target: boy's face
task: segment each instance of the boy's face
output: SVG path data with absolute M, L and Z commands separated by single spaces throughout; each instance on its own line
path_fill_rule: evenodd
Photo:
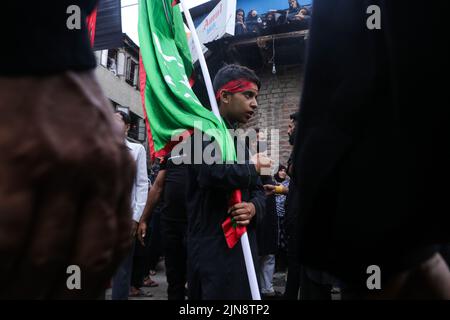
M 251 83 L 251 87 L 245 91 L 232 94 L 226 94 L 227 104 L 224 109 L 225 113 L 225 117 L 232 123 L 238 122 L 244 124 L 248 122 L 253 115 L 258 105 L 257 102 L 258 89 L 257 84 Z

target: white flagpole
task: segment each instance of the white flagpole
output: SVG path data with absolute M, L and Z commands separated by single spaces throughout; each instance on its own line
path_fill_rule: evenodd
M 187 21 L 195 46 L 196 51 L 198 55 L 199 61 L 206 86 L 212 110 L 216 117 L 221 121 L 222 121 L 215 96 L 211 79 L 198 36 L 191 16 L 188 8 L 184 0 L 180 0 L 181 5 Z M 241 237 L 241 243 L 250 287 L 253 300 L 261 300 L 257 279 L 250 247 L 247 233 L 244 233 Z

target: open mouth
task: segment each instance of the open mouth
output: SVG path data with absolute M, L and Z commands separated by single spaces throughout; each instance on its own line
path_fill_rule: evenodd
M 251 118 L 253 116 L 254 112 L 250 111 L 251 112 L 246 112 L 247 118 Z

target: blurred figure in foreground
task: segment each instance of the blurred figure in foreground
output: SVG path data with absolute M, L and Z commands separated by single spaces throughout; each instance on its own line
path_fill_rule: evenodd
M 343 297 L 396 299 L 403 298 L 427 298 L 450 299 L 450 273 L 435 244 L 448 243 L 450 239 L 448 228 L 450 224 L 448 190 L 442 187 L 442 183 L 450 180 L 449 154 L 447 149 L 450 144 L 449 110 L 441 101 L 447 101 L 448 84 L 440 79 L 449 72 L 449 41 L 439 34 L 446 29 L 446 4 L 435 1 L 431 7 L 427 27 L 411 29 L 410 17 L 419 5 L 420 1 L 377 1 L 378 6 L 370 6 L 365 2 L 316 0 L 310 33 L 308 58 L 294 152 L 294 182 L 298 188 L 298 255 L 303 265 L 328 272 L 342 280 L 344 287 Z M 425 43 L 417 46 L 417 39 L 426 39 Z
M 95 7 L 96 1 L 61 0 L 56 2 L 29 2 L 25 11 L 21 2 L 9 3 L 8 32 L 4 41 L 16 44 L 8 47 L 0 63 L 0 218 L 0 299 L 41 299 L 98 298 L 104 290 L 116 267 L 130 246 L 130 196 L 134 173 L 134 164 L 125 146 L 123 134 L 114 122 L 112 109 L 95 79 L 93 71 L 96 64 L 89 43 L 85 24 L 81 23 L 81 29 L 69 30 L 66 25 L 67 9 L 71 4 L 81 7 L 81 21 L 85 22 L 87 14 Z M 77 280 L 68 279 L 79 270 L 80 287 L 70 290 L 68 284 L 77 284 Z

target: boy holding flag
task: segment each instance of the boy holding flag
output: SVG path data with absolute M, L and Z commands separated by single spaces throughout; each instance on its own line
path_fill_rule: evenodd
M 254 164 L 247 160 L 242 163 L 228 162 L 222 164 L 220 155 L 212 164 L 207 164 L 203 155 L 202 162 L 189 165 L 187 182 L 188 250 L 188 276 L 189 298 L 193 300 L 244 299 L 251 300 L 251 295 L 241 245 L 232 246 L 229 239 L 225 239 L 221 225 L 226 218 L 228 214 L 232 216 L 237 226 L 246 226 L 254 262 L 257 257 L 256 242 L 256 219 L 260 220 L 265 211 L 265 194 L 259 175 L 263 162 L 270 163 L 267 159 L 252 159 Z M 220 69 L 214 80 L 214 88 L 219 104 L 219 111 L 228 128 L 232 128 L 238 123 L 246 123 L 251 117 L 257 107 L 256 99 L 260 85 L 260 81 L 251 69 L 231 64 Z M 229 206 L 229 199 L 235 189 L 240 189 L 242 194 L 242 202 Z M 211 142 L 203 142 L 202 154 L 206 154 Z M 248 150 L 245 150 L 245 159 L 249 159 Z M 197 155 L 192 151 L 193 159 Z
M 256 165 L 250 164 L 248 160 L 242 164 L 236 164 L 236 149 L 232 138 L 228 131 L 234 124 L 248 122 L 257 106 L 256 99 L 260 84 L 259 80 L 251 70 L 237 66 L 229 66 L 219 72 L 216 77 L 215 86 L 216 97 L 220 104 L 220 118 L 218 112 L 213 113 L 202 106 L 192 90 L 190 78 L 193 69 L 188 45 L 179 6 L 169 0 L 153 1 L 140 1 L 139 31 L 142 61 L 141 70 L 141 91 L 147 120 L 152 157 L 166 155 L 172 151 L 172 157 L 178 163 L 195 160 L 189 167 L 187 183 L 188 241 L 188 280 L 191 299 L 250 299 L 254 292 L 250 295 L 249 285 L 244 282 L 248 259 L 247 250 L 245 263 L 240 246 L 234 247 L 241 235 L 245 234 L 245 226 L 249 225 L 248 238 L 254 243 L 254 223 L 250 223 L 253 217 L 264 211 L 264 191 L 257 172 L 261 169 L 260 161 L 255 161 Z M 180 135 L 185 139 L 183 143 L 193 148 L 192 157 L 180 157 L 172 150 L 178 141 Z M 216 147 L 210 155 L 213 161 L 205 161 L 203 154 L 211 150 L 210 146 Z M 203 135 L 213 139 L 215 143 L 203 143 Z M 248 249 L 248 242 L 244 241 L 244 249 Z M 188 145 L 193 140 L 201 143 Z M 195 138 L 200 131 L 200 140 Z M 194 139 L 189 138 L 194 131 Z M 244 202 L 240 203 L 241 193 Z

